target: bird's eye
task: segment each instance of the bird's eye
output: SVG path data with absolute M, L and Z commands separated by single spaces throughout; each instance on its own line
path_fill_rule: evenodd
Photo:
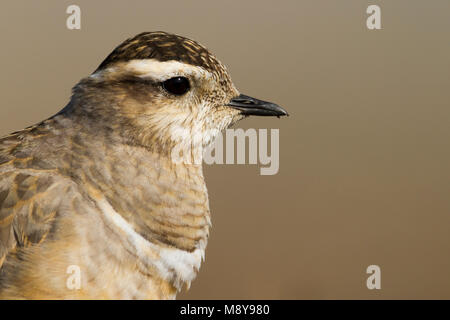
M 163 86 L 165 90 L 172 94 L 177 95 L 182 95 L 186 93 L 190 88 L 190 84 L 188 79 L 184 77 L 175 77 L 167 80 L 163 82 Z

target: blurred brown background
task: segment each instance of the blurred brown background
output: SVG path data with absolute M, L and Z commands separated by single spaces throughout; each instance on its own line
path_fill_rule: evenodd
M 205 261 L 190 291 L 178 297 L 195 299 L 238 298 L 263 299 L 358 298 L 450 298 L 450 0 L 344 1 L 141 1 L 45 1 L 3 0 L 0 11 L 1 61 L 0 85 L 1 89 L 0 135 L 35 123 L 57 112 L 68 102 L 71 87 L 81 78 L 91 73 L 113 48 L 128 37 L 143 31 L 165 30 L 195 39 L 207 46 L 227 65 L 238 88 L 246 94 L 279 103 L 291 113 L 290 118 L 252 118 L 239 123 L 242 128 L 280 128 L 280 172 L 274 176 L 261 176 L 256 165 L 215 165 L 205 167 L 214 224 Z M 81 6 L 82 30 L 67 30 L 65 9 L 72 3 Z M 366 7 L 377 3 L 381 8 L 382 30 L 367 30 L 366 25 Z M 372 264 L 381 266 L 381 290 L 368 290 L 366 286 L 366 267 Z

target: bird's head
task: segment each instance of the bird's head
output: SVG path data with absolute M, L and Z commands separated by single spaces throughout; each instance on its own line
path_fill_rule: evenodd
M 277 105 L 240 94 L 232 82 L 230 76 L 225 67 L 217 58 L 204 47 L 195 41 L 179 36 L 162 32 L 146 32 L 129 39 L 118 46 L 100 65 L 92 75 L 82 80 L 74 89 L 73 99 L 78 100 L 77 108 L 108 125 L 131 141 L 152 148 L 157 148 L 159 152 L 168 151 L 177 145 L 194 146 L 207 146 L 218 133 L 244 117 L 251 115 L 272 116 L 285 116 L 287 112 Z

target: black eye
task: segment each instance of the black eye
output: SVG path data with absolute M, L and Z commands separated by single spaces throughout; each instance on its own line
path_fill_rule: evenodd
M 172 94 L 177 95 L 182 95 L 186 93 L 190 88 L 190 84 L 188 79 L 184 77 L 174 77 L 163 82 L 163 86 L 165 90 Z

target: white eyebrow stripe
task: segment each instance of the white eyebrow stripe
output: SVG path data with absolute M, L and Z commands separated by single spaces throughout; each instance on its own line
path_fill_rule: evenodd
M 159 81 L 164 81 L 173 77 L 180 76 L 193 76 L 197 78 L 208 78 L 212 76 L 210 72 L 201 67 L 191 65 L 174 60 L 162 62 L 154 59 L 137 59 L 135 60 L 131 60 L 124 65 L 124 70 L 134 73 L 140 77 L 153 79 Z

